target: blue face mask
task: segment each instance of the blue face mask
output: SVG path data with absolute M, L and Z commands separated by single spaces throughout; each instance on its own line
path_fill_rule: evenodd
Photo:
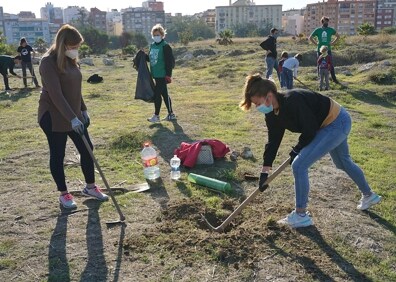
M 258 111 L 264 114 L 267 114 L 273 111 L 273 107 L 272 104 L 269 106 L 264 105 L 266 104 L 262 104 L 257 107 L 256 108 Z

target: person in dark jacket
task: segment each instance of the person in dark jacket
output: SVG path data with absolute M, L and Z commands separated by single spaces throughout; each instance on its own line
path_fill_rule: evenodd
M 36 87 L 40 87 L 37 79 L 35 76 L 34 69 L 32 64 L 32 60 L 31 53 L 35 54 L 34 50 L 33 49 L 30 45 L 28 45 L 26 40 L 24 37 L 20 39 L 20 45 L 17 50 L 18 54 L 19 52 L 22 59 L 21 67 L 22 65 L 23 82 L 26 89 L 27 85 L 27 81 L 26 76 L 27 74 L 26 69 L 28 68 L 32 77 L 33 77 L 33 81 Z
M 159 117 L 162 101 L 163 98 L 168 111 L 167 116 L 163 119 L 169 121 L 177 119 L 173 111 L 171 99 L 168 92 L 167 85 L 172 82 L 172 70 L 174 66 L 174 58 L 172 49 L 164 39 L 166 34 L 166 31 L 159 23 L 152 28 L 151 34 L 154 42 L 150 46 L 148 59 L 150 63 L 150 68 L 151 74 L 155 81 L 155 98 L 154 96 L 155 111 L 152 117 L 147 120 L 151 122 L 159 122 L 161 117 Z
M 9 86 L 8 75 L 8 71 L 13 75 L 19 78 L 22 78 L 14 72 L 14 68 L 16 64 L 20 64 L 21 62 L 21 56 L 17 56 L 13 57 L 5 55 L 0 55 L 0 73 L 2 74 L 5 86 L 5 90 L 7 91 L 11 91 L 12 90 Z
M 352 161 L 349 151 L 347 139 L 351 129 L 351 119 L 347 111 L 334 100 L 318 93 L 300 89 L 292 90 L 278 94 L 276 86 L 273 82 L 256 74 L 247 77 L 244 89 L 244 98 L 239 105 L 242 109 L 249 110 L 254 103 L 259 112 L 265 114 L 265 119 L 268 130 L 268 141 L 265 146 L 262 171 L 260 175 L 259 189 L 264 190 L 264 185 L 284 135 L 286 129 L 293 132 L 301 133 L 297 143 L 290 152 L 290 162 L 294 176 L 295 196 L 295 210 L 277 223 L 289 225 L 294 228 L 309 226 L 314 223 L 306 210 L 310 186 L 309 184 L 308 171 L 311 166 L 326 154 L 329 153 L 336 167 L 345 171 L 358 187 L 362 196 L 357 208 L 361 210 L 366 210 L 381 201 L 381 197 L 372 191 L 366 180 L 363 171 Z
M 265 51 L 266 49 L 266 63 L 267 67 L 266 78 L 268 78 L 272 77 L 273 69 L 275 69 L 277 73 L 279 80 L 280 80 L 278 69 L 277 52 L 277 48 L 276 43 L 278 35 L 278 31 L 276 28 L 272 28 L 270 32 L 270 34 L 267 39 L 263 41 L 260 45 Z

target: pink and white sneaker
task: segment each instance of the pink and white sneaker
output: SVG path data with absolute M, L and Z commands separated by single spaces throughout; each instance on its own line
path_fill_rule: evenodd
M 77 208 L 77 206 L 72 195 L 69 193 L 65 193 L 67 194 L 61 195 L 60 194 L 59 201 L 64 208 L 69 209 L 73 209 Z

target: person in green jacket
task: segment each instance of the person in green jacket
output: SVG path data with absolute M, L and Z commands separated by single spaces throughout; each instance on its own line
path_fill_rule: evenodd
M 331 59 L 331 66 L 330 72 L 333 82 L 339 83 L 336 77 L 334 67 L 334 63 L 332 54 L 331 47 L 335 45 L 338 40 L 339 40 L 340 36 L 337 31 L 333 27 L 329 27 L 329 23 L 330 19 L 324 16 L 321 19 L 322 26 L 315 29 L 308 38 L 313 44 L 317 45 L 317 60 L 321 54 L 319 49 L 323 46 L 326 46 L 328 49 L 328 55 Z M 331 39 L 334 35 L 335 39 Z M 319 67 L 318 69 L 318 77 L 319 75 Z
M 13 90 L 9 87 L 8 78 L 8 70 L 13 75 L 19 78 L 21 78 L 21 76 L 17 75 L 14 71 L 14 66 L 17 64 L 21 64 L 21 56 L 18 56 L 20 55 L 14 57 L 5 55 L 0 55 L 0 72 L 3 77 L 5 86 L 5 90 Z
M 162 120 L 176 120 L 176 116 L 173 112 L 171 99 L 168 93 L 167 84 L 172 83 L 172 70 L 174 66 L 174 58 L 172 50 L 168 43 L 164 40 L 166 33 L 166 31 L 159 23 L 152 28 L 151 34 L 154 42 L 151 43 L 148 58 L 150 65 L 151 74 L 155 81 L 155 94 L 154 98 L 155 110 L 153 117 L 146 119 L 151 122 L 159 122 L 161 117 L 159 117 L 162 101 L 162 97 L 167 108 L 168 112 L 167 116 Z

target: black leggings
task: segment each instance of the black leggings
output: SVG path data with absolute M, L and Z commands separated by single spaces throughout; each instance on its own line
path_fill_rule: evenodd
M 1 74 L 3 77 L 5 88 L 7 90 L 11 89 L 10 88 L 9 86 L 8 73 L 1 73 Z
M 81 137 L 75 131 L 65 132 L 52 132 L 52 120 L 49 112 L 46 112 L 40 120 L 40 126 L 46 135 L 48 141 L 50 152 L 50 170 L 59 192 L 67 191 L 64 169 L 64 161 L 66 144 L 68 135 L 71 138 L 80 154 L 80 159 L 82 171 L 84 175 L 86 183 L 95 183 L 94 164 L 92 159 Z M 87 130 L 85 130 L 84 134 L 92 150 L 93 146 L 88 134 Z
M 166 105 L 168 112 L 168 114 L 173 113 L 172 106 L 171 98 L 168 94 L 167 84 L 166 83 L 165 78 L 155 78 L 155 95 L 154 99 L 155 109 L 155 115 L 159 115 L 162 103 L 162 99 L 161 96 L 163 97 L 165 105 Z

